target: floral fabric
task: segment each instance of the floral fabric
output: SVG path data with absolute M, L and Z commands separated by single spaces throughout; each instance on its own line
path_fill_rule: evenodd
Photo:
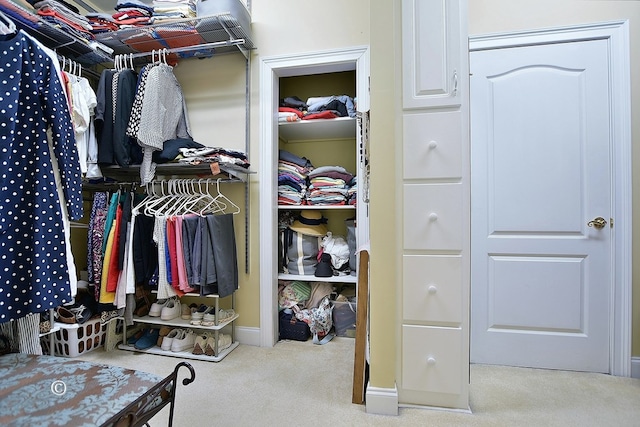
M 149 373 L 62 357 L 29 355 L 12 353 L 0 357 L 0 425 L 7 426 L 99 426 L 144 394 L 164 378 Z

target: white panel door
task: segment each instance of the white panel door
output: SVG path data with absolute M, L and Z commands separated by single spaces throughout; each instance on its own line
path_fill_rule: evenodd
M 611 272 L 611 194 L 608 47 L 605 40 L 587 41 L 471 52 L 472 251 L 471 361 L 477 363 L 602 372 L 609 372 L 609 355 Z M 598 216 L 607 222 L 602 229 L 587 224 Z
M 403 76 L 403 105 L 404 109 L 450 106 L 457 106 L 461 104 L 461 93 L 459 86 L 462 52 L 466 52 L 466 40 L 462 39 L 462 16 L 460 0 L 402 0 Z

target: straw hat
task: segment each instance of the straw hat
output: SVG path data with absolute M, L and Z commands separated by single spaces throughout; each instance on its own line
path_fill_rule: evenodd
M 306 210 L 301 212 L 297 219 L 290 225 L 290 229 L 291 229 L 302 234 L 321 237 L 327 234 L 328 230 L 326 225 L 327 219 L 323 217 L 320 211 Z

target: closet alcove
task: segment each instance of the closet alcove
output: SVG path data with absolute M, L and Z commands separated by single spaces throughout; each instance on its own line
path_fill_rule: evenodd
M 127 67 L 136 68 L 160 58 L 164 61 L 175 63 L 192 58 L 209 58 L 213 61 L 222 56 L 241 56 L 245 73 L 243 79 L 244 93 L 239 103 L 244 107 L 245 124 L 240 126 L 239 134 L 243 140 L 236 148 L 249 155 L 249 115 L 248 111 L 250 52 L 254 47 L 251 37 L 251 18 L 248 10 L 241 1 L 217 3 L 218 7 L 233 7 L 222 11 L 212 8 L 209 14 L 191 19 L 185 19 L 139 28 L 131 28 L 97 35 L 95 42 L 87 43 L 52 25 L 33 13 L 29 4 L 18 1 L 1 0 L 0 9 L 16 22 L 18 29 L 27 32 L 45 45 L 56 51 L 66 64 L 81 64 L 83 73 L 91 76 L 95 84 L 99 80 L 101 70 L 110 68 L 112 61 L 117 58 Z M 232 213 L 243 217 L 234 228 L 244 241 L 237 247 L 245 253 L 238 255 L 239 265 L 244 261 L 246 273 L 249 268 L 249 210 L 248 195 L 249 177 L 254 172 L 235 164 L 220 162 L 215 169 L 211 164 L 188 165 L 175 163 L 158 164 L 153 181 L 157 187 L 169 182 L 199 183 L 201 187 L 207 187 L 212 199 L 218 199 L 217 195 L 226 198 L 226 206 L 233 206 Z M 92 197 L 97 192 L 126 192 L 139 187 L 140 175 L 140 166 L 131 164 L 121 166 L 101 164 L 102 174 L 108 181 L 83 180 L 82 187 L 85 214 L 90 211 Z M 83 260 L 87 257 L 87 234 L 89 215 L 85 215 L 77 227 L 72 227 L 71 236 L 78 277 L 84 276 Z M 236 297 L 232 294 L 222 298 L 218 295 L 208 297 L 206 303 L 214 305 L 217 311 L 222 307 L 234 307 Z M 219 322 L 217 318 L 211 331 L 217 335 L 224 328 L 234 336 L 233 322 L 238 318 L 238 314 Z M 213 357 L 202 357 L 202 360 L 219 361 L 238 345 L 234 337 L 232 345 L 223 354 L 216 349 Z M 149 41 L 160 36 L 162 49 L 150 49 Z M 224 196 L 227 191 L 233 194 L 231 199 Z M 230 190 L 240 186 L 244 191 Z M 186 295 L 198 299 L 198 294 Z M 183 355 L 169 354 L 173 356 L 186 357 Z M 181 324 L 172 326 L 185 327 Z

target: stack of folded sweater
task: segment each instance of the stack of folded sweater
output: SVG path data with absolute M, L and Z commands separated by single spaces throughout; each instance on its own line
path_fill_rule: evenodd
M 313 166 L 309 160 L 284 150 L 279 150 L 278 175 L 278 204 L 283 205 L 300 205 L 305 204 L 305 198 L 308 186 L 308 175 L 313 170 Z
M 63 1 L 47 0 L 41 0 L 43 1 L 31 2 L 38 15 L 45 21 L 61 30 L 73 35 L 78 38 L 86 40 L 93 40 L 92 27 L 88 19 L 78 13 L 78 9 L 68 3 Z
M 309 175 L 310 184 L 306 202 L 310 205 L 343 205 L 347 204 L 349 193 L 349 187 L 347 184 L 353 180 L 353 175 L 340 166 L 323 166 L 314 169 Z
M 178 159 L 178 163 L 196 165 L 206 163 L 217 163 L 223 165 L 230 165 L 239 167 L 243 169 L 248 169 L 250 164 L 245 153 L 241 151 L 217 147 L 208 147 L 194 148 L 184 147 L 179 149 L 182 156 L 183 157 Z
M 154 9 L 146 4 L 138 0 L 118 0 L 115 8 L 116 12 L 112 16 L 119 28 L 133 26 L 141 26 L 150 24 Z
M 357 201 L 357 178 L 355 175 L 352 180 L 348 183 L 347 202 L 348 205 L 356 205 Z
M 281 99 L 279 107 L 279 122 L 293 122 L 301 120 L 326 119 L 341 117 L 356 117 L 356 112 L 354 99 L 346 95 L 331 96 L 311 97 L 305 102 L 294 96 Z
M 154 0 L 153 3 L 154 14 L 153 12 L 154 23 L 164 22 L 177 19 L 194 18 L 197 16 L 196 9 L 196 4 L 195 0 Z

